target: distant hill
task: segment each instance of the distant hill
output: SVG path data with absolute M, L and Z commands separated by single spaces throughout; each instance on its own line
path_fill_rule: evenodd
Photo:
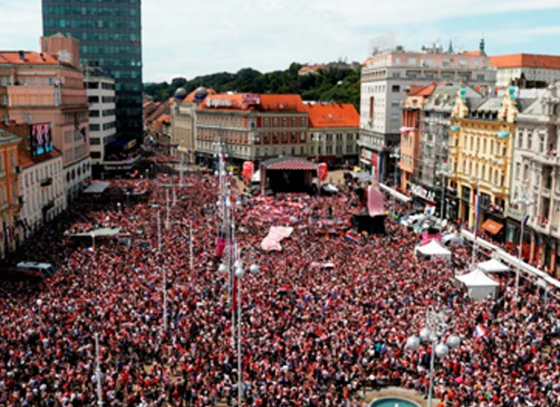
M 341 103 L 352 103 L 359 111 L 360 93 L 360 71 L 351 69 L 341 69 L 334 67 L 328 67 L 307 75 L 299 75 L 298 71 L 304 66 L 293 62 L 287 70 L 262 73 L 250 68 L 245 68 L 235 73 L 222 72 L 197 77 L 190 80 L 183 78 L 175 78 L 170 82 L 144 84 L 144 93 L 150 96 L 156 101 L 165 100 L 172 96 L 177 88 L 184 87 L 189 93 L 200 86 L 213 89 L 219 92 L 235 91 L 241 92 L 290 94 L 300 94 L 304 100 L 313 101 L 321 101 Z

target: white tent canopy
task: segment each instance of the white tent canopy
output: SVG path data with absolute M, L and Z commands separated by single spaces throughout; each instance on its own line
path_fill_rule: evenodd
M 439 257 L 447 259 L 451 259 L 451 251 L 440 245 L 436 240 L 431 240 L 428 244 L 421 246 L 416 246 L 415 250 L 415 254 L 419 253 L 425 256 L 435 257 Z
M 121 228 L 102 228 L 100 229 L 93 230 L 89 232 L 76 233 L 72 234 L 67 231 L 65 234 L 66 236 L 75 237 L 88 237 L 92 238 L 103 237 L 110 237 L 119 235 Z
M 477 267 L 483 271 L 487 273 L 492 272 L 506 272 L 510 270 L 510 268 L 499 261 L 495 259 L 492 259 L 485 262 L 479 263 Z
M 496 281 L 489 277 L 480 269 L 478 268 L 465 275 L 455 276 L 455 279 L 463 283 L 469 291 L 469 296 L 474 299 L 484 299 L 491 295 L 494 299 L 496 296 L 496 288 L 500 285 Z
M 385 191 L 399 200 L 406 203 L 410 202 L 413 199 L 403 194 L 392 188 L 391 188 L 384 184 L 380 183 L 379 188 Z
M 89 185 L 83 192 L 83 193 L 90 194 L 98 194 L 102 193 L 108 188 L 110 184 L 108 182 L 104 182 L 100 181 L 101 182 L 96 182 Z

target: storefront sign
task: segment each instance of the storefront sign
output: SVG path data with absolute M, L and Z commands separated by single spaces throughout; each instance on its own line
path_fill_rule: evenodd
M 519 209 L 514 208 L 508 205 L 507 205 L 505 210 L 505 214 L 506 216 L 516 220 L 521 221 L 523 217 L 523 212 Z
M 260 96 L 257 94 L 244 94 L 243 97 L 242 102 L 243 104 L 252 105 L 260 105 L 261 101 L 260 100 Z
M 431 202 L 435 202 L 435 193 L 432 191 L 430 191 L 419 185 L 415 184 L 411 184 L 411 190 L 412 194 Z
M 228 99 L 212 99 L 211 97 L 207 97 L 206 99 L 206 103 L 207 107 L 231 107 L 232 105 L 232 100 Z

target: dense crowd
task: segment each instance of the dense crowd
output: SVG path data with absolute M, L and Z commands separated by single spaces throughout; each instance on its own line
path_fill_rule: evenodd
M 453 247 L 453 262 L 419 259 L 412 254 L 419 238 L 388 219 L 386 223 L 387 235 L 363 235 L 358 243 L 345 239 L 344 233 L 351 225 L 351 212 L 360 204 L 350 185 L 345 185 L 336 197 L 296 195 L 247 198 L 236 208 L 237 238 L 246 267 L 255 262 L 261 267 L 257 275 L 249 273 L 241 280 L 242 312 L 243 399 L 246 406 L 268 407 L 277 406 L 362 406 L 365 390 L 391 384 L 427 392 L 430 348 L 425 345 L 415 352 L 405 350 L 406 338 L 422 329 L 427 306 L 449 311 L 452 330 L 462 338 L 462 344 L 445 359 L 436 359 L 435 396 L 448 406 L 560 406 L 559 301 L 552 295 L 546 303 L 531 283 L 523 280 L 520 303 L 513 299 L 513 276 L 502 275 L 498 300 L 471 301 L 463 288 L 453 284 L 453 275 L 464 272 L 470 256 L 466 247 Z M 237 403 L 237 363 L 231 340 L 232 329 L 226 277 L 217 273 L 216 242 L 219 221 L 215 209 L 217 185 L 213 175 L 187 174 L 188 186 L 179 190 L 171 209 L 169 227 L 162 226 L 162 250 L 158 253 L 157 212 L 166 221 L 166 194 L 162 185 L 177 183 L 178 176 L 153 173 L 152 179 L 144 181 L 152 193 L 147 201 L 121 200 L 112 196 L 81 199 L 9 261 L 24 259 L 46 261 L 55 264 L 58 272 L 37 286 L 27 282 L 4 283 L 0 287 L 0 406 L 88 406 L 96 403 L 96 387 L 94 334 L 99 333 L 103 400 L 105 406 L 205 406 Z M 97 240 L 95 250 L 87 250 L 87 242 L 75 242 L 62 234 L 66 230 L 87 230 L 100 225 L 118 225 L 133 238 L 130 249 L 111 239 Z M 259 245 L 271 226 L 294 226 L 293 235 L 282 242 L 282 252 L 262 252 Z M 162 277 L 166 273 L 168 331 L 163 332 Z M 190 269 L 187 222 L 193 222 L 194 268 Z M 484 336 L 474 335 L 477 324 L 487 332 Z

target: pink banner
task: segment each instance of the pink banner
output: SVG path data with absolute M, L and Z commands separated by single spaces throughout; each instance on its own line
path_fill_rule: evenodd
M 222 258 L 223 254 L 226 244 L 226 239 L 221 237 L 218 237 L 217 242 L 217 252 L 216 254 L 218 258 Z
M 438 234 L 433 234 L 431 235 L 424 231 L 423 233 L 422 231 L 422 239 L 421 246 L 425 245 L 432 241 L 433 240 L 437 240 L 435 241 L 441 242 L 441 234 L 437 233 Z
M 382 192 L 372 186 L 368 186 L 367 193 L 367 204 L 369 215 L 373 217 L 385 214 L 384 205 L 384 196 Z
M 293 227 L 280 227 L 272 226 L 268 234 L 262 242 L 260 247 L 264 250 L 269 251 L 274 250 L 281 251 L 282 249 L 280 242 L 285 238 L 289 237 L 293 231 Z

